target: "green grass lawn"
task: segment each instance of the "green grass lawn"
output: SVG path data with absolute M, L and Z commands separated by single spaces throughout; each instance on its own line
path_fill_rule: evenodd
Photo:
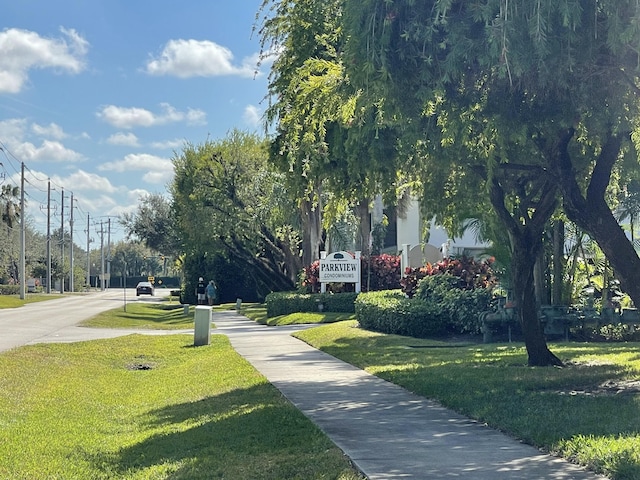
M 242 305 L 241 314 L 246 316 L 259 323 L 271 326 L 277 326 L 297 324 L 308 324 L 331 323 L 342 321 L 355 319 L 355 314 L 349 313 L 344 313 L 326 312 L 322 313 L 316 312 L 300 312 L 272 317 L 268 317 L 265 304 L 249 304 L 246 306 Z
M 640 480 L 640 343 L 606 344 L 563 343 L 551 345 L 551 349 L 567 363 L 567 368 L 532 368 L 527 366 L 526 349 L 520 344 L 463 345 L 453 346 L 442 342 L 379 334 L 359 329 L 355 321 L 347 321 L 298 332 L 296 336 L 324 351 L 420 395 L 433 399 L 452 409 L 488 424 L 526 442 L 585 465 L 616 480 Z
M 103 312 L 81 323 L 81 326 L 100 328 L 116 328 L 167 329 L 180 329 L 193 328 L 194 316 L 194 307 L 191 306 L 187 315 L 184 314 L 184 306 L 176 303 L 163 302 L 159 303 L 141 302 L 131 302 L 126 305 L 126 311 L 123 307 Z
M 63 297 L 63 295 L 55 294 L 45 294 L 31 293 L 25 295 L 25 299 L 20 299 L 18 295 L 0 295 L 0 309 L 11 308 L 16 308 L 24 305 L 28 303 L 31 303 L 43 301 L 50 300 Z
M 188 306 L 188 312 L 185 316 L 184 305 L 167 301 L 162 302 L 131 302 L 126 305 L 126 312 L 124 307 L 106 311 L 86 320 L 79 325 L 83 326 L 97 328 L 150 329 L 188 329 L 194 326 L 194 305 Z M 236 304 L 223 304 L 212 307 L 214 311 L 227 310 L 232 309 Z
M 170 479 L 229 478 L 273 479 L 288 478 L 359 478 L 337 448 L 231 349 L 225 337 L 213 335 L 211 346 L 193 348 L 190 336 L 177 335 L 165 337 L 130 336 L 119 339 L 64 345 L 41 345 L 22 348 L 0 355 L 0 428 L 7 441 L 0 442 L 0 479 L 79 478 Z M 263 324 L 326 323 L 295 334 L 306 342 L 363 369 L 556 455 L 560 455 L 616 480 L 640 479 L 640 343 L 598 344 L 569 343 L 551 344 L 552 350 L 568 364 L 566 368 L 528 368 L 526 351 L 521 344 L 458 344 L 369 332 L 359 328 L 353 316 L 341 314 L 295 314 L 268 319 L 263 305 L 243 304 L 242 313 Z M 194 315 L 184 316 L 182 305 L 142 303 L 102 314 L 89 322 L 106 327 L 191 328 Z M 229 304 L 215 309 L 233 308 Z
M 242 358 L 235 353 L 224 336 L 213 335 L 210 346 L 193 348 L 191 336 L 184 335 L 154 336 L 133 335 L 121 338 L 69 344 L 46 344 L 23 347 L 0 354 L 0 478 L 8 480 L 85 479 L 333 479 L 351 480 L 360 478 L 339 449 Z

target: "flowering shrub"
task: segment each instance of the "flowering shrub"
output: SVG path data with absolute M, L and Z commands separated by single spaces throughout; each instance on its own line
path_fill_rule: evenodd
M 382 254 L 374 256 L 361 258 L 361 287 L 362 291 L 367 291 L 367 285 L 369 285 L 369 291 L 400 289 L 400 257 L 396 255 Z M 317 260 L 310 265 L 304 268 L 300 277 L 300 282 L 301 290 L 308 293 L 316 293 L 320 292 L 319 270 L 319 260 Z M 328 290 L 335 292 L 343 292 L 349 290 L 353 291 L 353 284 L 330 284 Z M 371 274 L 369 277 L 369 264 L 371 267 Z
M 468 257 L 461 257 L 459 258 L 448 258 L 434 264 L 428 264 L 422 267 L 416 268 L 407 267 L 405 270 L 405 276 L 400 283 L 403 291 L 410 299 L 416 294 L 420 280 L 429 276 L 448 274 L 456 278 L 452 287 L 465 290 L 472 290 L 478 288 L 490 288 L 497 283 L 497 279 L 491 267 L 494 261 L 493 258 L 480 262 Z
M 368 291 L 394 290 L 400 288 L 401 271 L 400 264 L 400 256 L 396 255 L 382 254 L 381 255 L 371 256 L 370 259 L 366 258 L 362 258 L 362 290 L 366 292 L 368 283 L 369 285 Z M 369 262 L 371 266 L 371 274 L 369 278 Z
M 300 285 L 302 290 L 308 293 L 320 293 L 319 270 L 319 260 L 315 260 L 310 266 L 304 267 L 300 275 Z

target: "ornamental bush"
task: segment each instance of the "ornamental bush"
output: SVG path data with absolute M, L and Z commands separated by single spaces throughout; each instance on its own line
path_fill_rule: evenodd
M 7 285 L 3 284 L 1 285 L 0 286 L 0 295 L 15 295 L 20 293 L 20 285 L 16 284 Z
M 303 294 L 296 292 L 274 292 L 267 295 L 265 302 L 267 310 L 267 315 L 269 318 L 281 315 L 300 312 L 319 312 L 322 304 L 322 311 L 326 312 L 349 313 L 354 313 L 354 303 L 357 296 L 357 293 L 323 294 Z
M 455 333 L 466 333 L 477 334 L 481 333 L 482 322 L 480 320 L 480 313 L 489 310 L 492 296 L 492 288 L 460 288 L 460 278 L 447 273 L 434 275 L 423 278 L 420 282 L 415 296 L 412 301 L 419 300 L 425 302 L 438 311 L 443 318 L 449 331 Z
M 356 317 L 361 328 L 383 333 L 419 337 L 439 336 L 447 332 L 446 318 L 436 309 L 434 304 L 417 299 L 409 299 L 399 290 L 387 291 L 361 293 L 356 300 L 355 305 Z
M 449 274 L 457 279 L 451 284 L 452 288 L 471 290 L 478 288 L 491 288 L 497 284 L 497 279 L 491 266 L 495 262 L 493 258 L 483 261 L 477 261 L 472 258 L 463 256 L 458 258 L 448 258 L 434 264 L 428 264 L 422 267 L 416 268 L 407 267 L 405 270 L 405 276 L 401 281 L 402 291 L 410 298 L 416 294 L 420 280 L 426 277 L 445 274 Z

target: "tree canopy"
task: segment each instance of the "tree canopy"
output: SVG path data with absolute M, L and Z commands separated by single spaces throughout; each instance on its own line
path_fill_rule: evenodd
M 182 249 L 188 258 L 185 267 L 187 293 L 191 293 L 191 286 L 199 276 L 211 276 L 218 283 L 220 296 L 230 300 L 240 296 L 246 300 L 258 300 L 273 290 L 291 289 L 301 266 L 298 249 L 298 235 L 291 225 L 299 222 L 284 186 L 282 176 L 267 167 L 267 143 L 256 135 L 234 130 L 221 140 L 206 142 L 200 145 L 188 145 L 174 159 L 175 177 L 170 187 L 172 196 L 172 216 L 181 235 Z
M 514 286 L 531 364 L 558 363 L 558 359 L 547 350 L 534 312 L 532 259 L 540 252 L 542 232 L 555 207 L 558 191 L 562 192 L 566 211 L 600 242 L 606 239 L 594 226 L 612 216 L 606 202 L 606 190 L 613 165 L 623 151 L 621 139 L 626 138 L 637 116 L 638 22 L 639 5 L 633 1 L 579 1 L 569 2 L 513 0 L 453 1 L 370 0 L 366 1 L 345 1 L 344 32 L 349 39 L 345 63 L 350 81 L 364 92 L 359 101 L 384 109 L 379 128 L 393 128 L 400 134 L 405 151 L 400 153 L 405 170 L 419 179 L 426 210 L 447 219 L 456 215 L 460 221 L 473 205 L 469 195 L 483 192 L 511 238 Z M 583 218 L 587 206 L 597 207 L 598 220 Z M 607 221 L 608 231 L 616 236 L 621 227 Z

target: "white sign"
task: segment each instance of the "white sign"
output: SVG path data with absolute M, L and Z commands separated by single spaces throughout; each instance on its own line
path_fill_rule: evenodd
M 319 271 L 319 279 L 321 283 L 329 283 L 334 282 L 343 283 L 360 283 L 360 259 L 348 252 L 341 251 L 330 254 L 320 260 Z

